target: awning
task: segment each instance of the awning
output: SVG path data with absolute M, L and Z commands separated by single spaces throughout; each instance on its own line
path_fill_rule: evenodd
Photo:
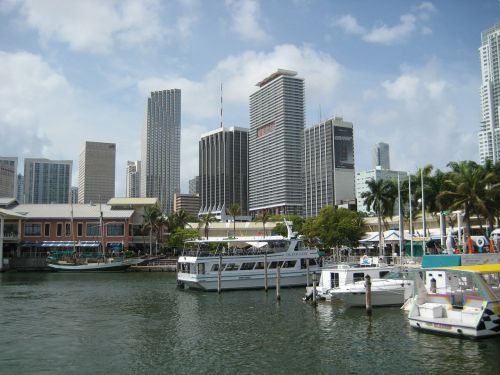
M 99 247 L 100 243 L 100 241 L 79 241 L 77 245 L 77 246 L 82 247 Z
M 73 241 L 43 241 L 42 245 L 40 246 L 45 247 L 72 247 L 77 245 L 77 243 Z

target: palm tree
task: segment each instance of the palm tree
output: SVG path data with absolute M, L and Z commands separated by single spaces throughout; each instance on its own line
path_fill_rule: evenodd
M 152 255 L 152 243 L 153 231 L 157 228 L 157 224 L 158 218 L 162 216 L 161 209 L 157 204 L 153 206 L 149 206 L 145 207 L 143 218 L 143 222 L 142 229 L 145 230 L 149 230 L 150 255 Z
M 202 216 L 201 216 L 199 224 L 204 226 L 204 231 L 206 239 L 208 240 L 209 231 L 209 227 L 210 223 L 218 221 L 217 220 L 215 216 L 216 215 L 211 212 L 208 212 L 208 213 Z
M 236 220 L 236 216 L 241 214 L 241 209 L 239 204 L 234 203 L 234 204 L 231 205 L 227 211 L 229 215 L 231 215 L 233 219 L 233 237 L 237 238 L 236 237 L 235 224 Z
M 163 230 L 166 226 L 167 232 L 169 232 L 169 224 L 170 226 L 169 218 L 161 214 L 157 217 L 156 224 L 157 234 L 157 238 L 158 242 L 163 243 Z
M 480 167 L 483 173 L 483 179 L 485 179 L 486 187 L 486 194 L 485 198 L 487 211 L 485 212 L 487 219 L 490 234 L 493 231 L 496 217 L 499 222 L 498 217 L 500 214 L 500 163 L 493 164 L 492 159 L 487 159 L 484 165 Z
M 271 216 L 271 215 L 269 212 L 265 211 L 257 216 L 257 220 L 261 221 L 263 225 L 263 236 L 265 239 L 266 234 L 265 225 L 269 220 Z
M 392 184 L 389 180 L 378 180 L 370 179 L 367 183 L 368 190 L 362 193 L 360 197 L 364 199 L 364 204 L 368 210 L 376 213 L 378 220 L 379 244 L 379 254 L 383 256 L 382 239 L 383 236 L 382 231 L 382 218 L 387 215 L 393 210 L 394 200 L 392 196 L 394 194 Z
M 171 214 L 170 218 L 171 228 L 172 231 L 178 228 L 185 228 L 185 227 L 188 223 L 190 219 L 190 215 L 183 209 L 180 209 L 180 210 L 172 214 Z

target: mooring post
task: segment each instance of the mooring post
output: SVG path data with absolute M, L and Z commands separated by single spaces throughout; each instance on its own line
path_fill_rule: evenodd
M 266 294 L 268 291 L 268 275 L 267 258 L 267 249 L 265 250 L 264 259 L 264 287 Z
M 365 278 L 366 298 L 366 309 L 367 315 L 372 315 L 372 308 L 371 289 L 371 279 L 369 275 L 366 275 Z
M 218 292 L 220 295 L 221 291 L 221 278 L 222 260 L 222 252 L 219 256 L 218 276 L 217 283 L 218 281 Z
M 280 262 L 277 262 L 276 282 L 276 298 L 279 302 L 280 298 Z
M 313 295 L 312 299 L 313 301 L 313 305 L 315 306 L 317 305 L 316 288 L 316 276 L 317 278 L 316 272 L 313 272 L 312 277 Z
M 436 285 L 436 279 L 434 278 L 432 278 L 430 284 L 430 289 L 431 293 L 436 293 L 437 288 Z
M 310 271 L 309 264 L 309 259 L 306 259 L 306 272 L 307 270 L 306 286 L 309 287 L 310 285 L 310 273 L 309 275 Z

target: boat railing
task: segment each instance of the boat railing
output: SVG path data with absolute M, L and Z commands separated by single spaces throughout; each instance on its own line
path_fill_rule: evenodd
M 256 248 L 252 247 L 247 249 L 233 248 L 219 248 L 215 250 L 201 249 L 183 249 L 182 256 L 194 256 L 198 257 L 221 256 L 238 256 L 259 255 L 270 254 L 286 252 L 288 249 L 283 247 L 263 248 Z

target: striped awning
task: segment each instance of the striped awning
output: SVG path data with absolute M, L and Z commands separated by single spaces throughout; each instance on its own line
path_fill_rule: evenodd
M 100 243 L 99 241 L 78 241 L 80 242 L 72 241 L 42 241 L 44 242 L 40 245 L 43 247 L 74 247 L 72 246 L 79 247 L 97 247 L 101 244 Z
M 78 242 L 77 246 L 82 247 L 99 247 L 100 245 L 100 241 L 79 241 L 79 244 Z

